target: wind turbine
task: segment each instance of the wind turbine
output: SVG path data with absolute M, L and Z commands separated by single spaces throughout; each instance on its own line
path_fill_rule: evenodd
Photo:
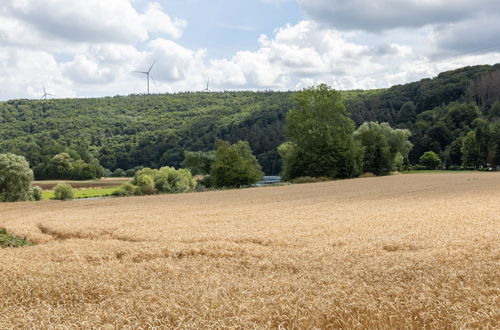
M 150 75 L 150 73 L 153 67 L 156 62 L 156 60 L 155 59 L 147 71 L 133 71 L 136 73 L 145 74 L 147 78 L 147 94 L 151 93 L 150 92 L 150 85 L 149 81 L 151 79 L 154 83 L 157 87 L 157 85 L 155 81 Z
M 54 96 L 53 94 L 47 93 L 45 88 L 43 84 L 42 83 L 43 95 L 42 94 L 41 99 L 47 100 L 47 96 Z
M 204 90 L 205 92 L 209 92 L 210 90 L 209 89 L 209 85 L 210 81 L 208 78 L 206 88 Z

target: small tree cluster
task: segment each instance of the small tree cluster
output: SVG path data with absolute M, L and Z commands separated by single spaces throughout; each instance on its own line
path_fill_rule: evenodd
M 363 148 L 363 171 L 373 173 L 376 175 L 385 175 L 394 170 L 401 170 L 405 162 L 407 162 L 409 153 L 412 149 L 412 145 L 409 140 L 411 134 L 409 130 L 405 129 L 393 129 L 388 123 L 366 122 L 355 131 L 353 136 L 355 141 L 359 142 Z
M 37 179 L 61 179 L 82 180 L 100 178 L 104 174 L 104 170 L 97 160 L 93 159 L 88 163 L 81 159 L 75 160 L 68 153 L 64 152 L 52 157 L 49 162 L 40 164 L 35 168 L 35 172 Z

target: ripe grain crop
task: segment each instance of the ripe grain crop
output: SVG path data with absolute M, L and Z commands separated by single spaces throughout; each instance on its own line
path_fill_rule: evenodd
M 415 174 L 308 184 L 212 192 L 85 201 L 0 204 L 0 226 L 20 237 L 25 237 L 38 245 L 13 249 L 0 249 L 0 328 L 240 328 L 344 328 L 395 329 L 500 328 L 500 173 L 465 173 L 461 174 Z

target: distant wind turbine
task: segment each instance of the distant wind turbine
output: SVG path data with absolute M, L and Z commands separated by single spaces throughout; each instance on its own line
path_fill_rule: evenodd
M 205 92 L 209 92 L 210 90 L 209 89 L 209 85 L 210 81 L 208 78 L 206 88 L 204 90 Z
M 149 80 L 151 79 L 157 87 L 157 85 L 155 81 L 150 75 L 150 73 L 153 67 L 156 62 L 156 60 L 155 59 L 147 71 L 133 71 L 136 73 L 145 74 L 147 78 L 147 94 L 151 93 L 150 92 L 150 84 Z
M 43 95 L 42 94 L 41 99 L 47 100 L 47 97 L 50 96 L 54 96 L 53 94 L 47 93 L 47 92 L 43 84 L 42 83 Z

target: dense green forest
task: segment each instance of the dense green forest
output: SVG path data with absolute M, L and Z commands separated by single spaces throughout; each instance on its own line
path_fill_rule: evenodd
M 156 168 L 163 166 L 179 167 L 184 158 L 184 151 L 212 151 L 218 138 L 234 143 L 240 140 L 248 141 L 266 174 L 279 174 L 282 164 L 276 148 L 284 142 L 283 127 L 287 113 L 294 107 L 292 92 L 266 92 L 204 92 L 154 95 L 135 95 L 88 99 L 14 100 L 0 103 L 0 153 L 10 152 L 25 156 L 34 169 L 36 178 L 50 178 L 53 171 L 49 166 L 59 166 L 62 159 L 74 164 L 76 178 L 85 171 L 99 173 L 94 167 L 98 162 L 108 170 L 129 169 L 142 166 Z M 464 68 L 439 74 L 435 78 L 379 90 L 341 92 L 347 109 L 357 126 L 367 121 L 387 122 L 393 127 L 410 129 L 412 133 L 411 141 L 415 146 L 410 154 L 410 161 L 415 164 L 424 152 L 433 151 L 439 155 L 447 167 L 462 166 L 462 141 L 473 130 L 480 153 L 478 166 L 500 163 L 500 64 L 492 66 L 484 65 Z

